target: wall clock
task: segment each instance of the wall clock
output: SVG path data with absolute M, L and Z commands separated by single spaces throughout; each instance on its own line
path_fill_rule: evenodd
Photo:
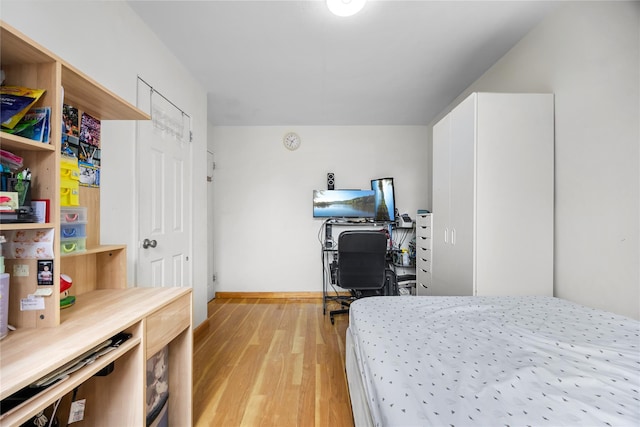
M 285 134 L 283 138 L 283 143 L 286 148 L 292 151 L 297 149 L 300 145 L 301 144 L 301 140 L 299 136 L 295 133 L 294 132 L 290 132 L 286 134 Z

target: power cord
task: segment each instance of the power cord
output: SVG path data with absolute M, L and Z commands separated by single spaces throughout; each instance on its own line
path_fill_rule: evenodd
M 55 402 L 53 411 L 51 415 L 51 419 L 49 421 L 48 427 L 52 427 L 55 419 L 55 415 L 59 406 L 61 402 L 62 398 L 60 398 Z

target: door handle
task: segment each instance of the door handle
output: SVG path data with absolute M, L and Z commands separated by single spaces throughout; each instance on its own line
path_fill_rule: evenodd
M 155 248 L 157 245 L 157 241 L 155 240 L 144 239 L 142 246 L 145 249 L 150 248 L 148 247 Z
M 449 231 L 448 228 L 445 228 L 444 233 L 444 243 L 447 244 L 448 242 L 448 235 Z

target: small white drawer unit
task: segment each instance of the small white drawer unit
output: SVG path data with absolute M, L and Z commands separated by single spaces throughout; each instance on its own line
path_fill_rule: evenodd
M 418 296 L 431 295 L 432 271 L 431 272 L 432 260 L 432 213 L 418 213 L 416 223 L 416 293 Z

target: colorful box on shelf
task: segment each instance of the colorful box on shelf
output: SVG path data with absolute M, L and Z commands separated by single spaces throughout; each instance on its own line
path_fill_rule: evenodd
M 87 224 L 87 207 L 61 207 L 61 225 L 78 223 Z
M 79 181 L 75 180 L 62 178 L 61 181 L 60 199 L 61 206 L 79 206 Z
M 79 181 L 80 177 L 80 171 L 78 163 L 78 159 L 74 157 L 65 156 L 61 156 L 61 177 L 64 181 L 64 179 L 76 181 Z
M 61 223 L 60 237 L 63 239 L 78 238 L 86 238 L 86 224 L 80 223 L 67 224 Z
M 60 238 L 60 248 L 62 256 L 80 252 L 86 251 L 86 238 Z

